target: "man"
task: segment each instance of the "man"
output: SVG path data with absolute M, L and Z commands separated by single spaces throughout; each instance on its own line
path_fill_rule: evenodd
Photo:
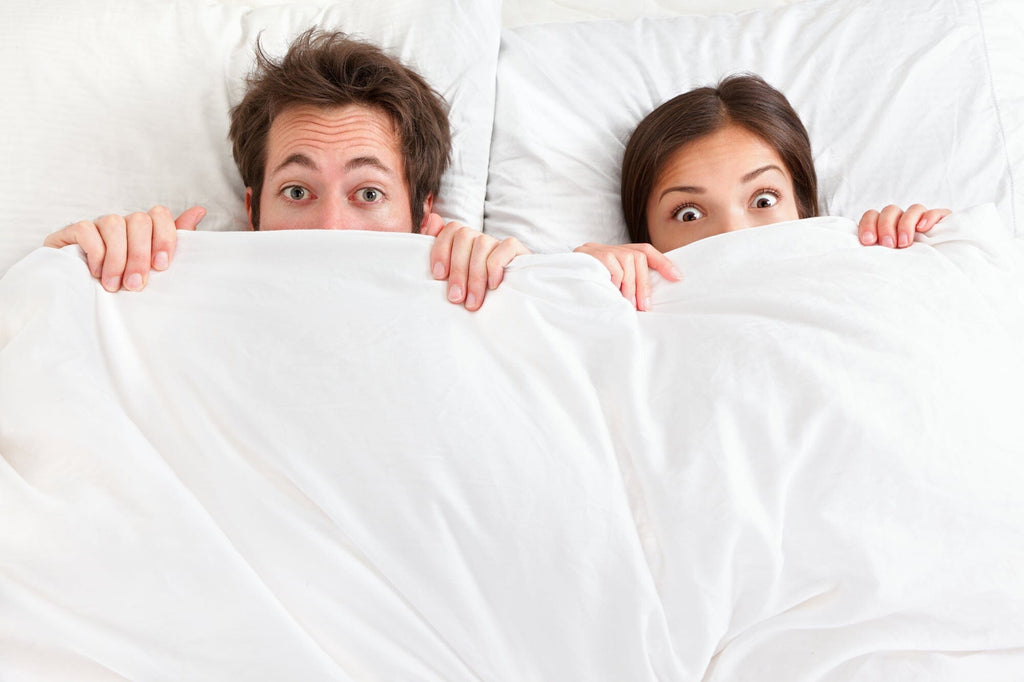
M 245 204 L 252 230 L 309 229 L 353 229 L 430 234 L 436 238 L 431 251 L 431 271 L 436 279 L 448 279 L 448 299 L 473 311 L 479 308 L 487 291 L 500 284 L 506 264 L 527 250 L 514 238 L 500 241 L 455 222 L 446 223 L 432 210 L 450 154 L 451 142 L 446 107 L 441 97 L 417 74 L 374 46 L 348 38 L 344 33 L 310 29 L 296 38 L 281 61 L 273 61 L 256 45 L 256 70 L 249 78 L 245 97 L 231 112 L 230 136 L 234 158 L 246 187 Z M 157 206 L 144 213 L 104 216 L 94 221 L 81 221 L 47 236 L 44 245 L 58 248 L 77 243 L 86 254 L 90 270 L 108 291 L 144 289 L 150 269 L 166 270 L 174 255 L 177 229 L 194 230 L 206 212 L 196 205 L 174 219 L 167 208 Z

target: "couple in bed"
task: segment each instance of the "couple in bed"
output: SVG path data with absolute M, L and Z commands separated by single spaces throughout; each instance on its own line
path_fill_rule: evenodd
M 252 229 L 353 229 L 422 233 L 436 237 L 430 255 L 433 277 L 448 281 L 448 299 L 473 311 L 479 308 L 487 291 L 500 285 L 506 265 L 528 250 L 514 238 L 501 241 L 456 222 L 446 222 L 431 210 L 450 156 L 450 132 L 444 100 L 420 76 L 374 46 L 334 33 L 311 29 L 298 37 L 280 61 L 269 59 L 257 44 L 257 66 L 242 102 L 232 110 L 230 134 L 235 160 L 246 187 L 245 203 Z M 716 234 L 818 215 L 817 188 L 808 134 L 786 97 L 756 76 L 732 76 L 716 86 L 689 91 L 661 105 L 638 125 L 625 150 L 622 173 L 622 204 L 632 245 L 584 244 L 575 250 L 594 256 L 609 269 L 613 283 L 641 311 L 649 308 L 649 268 L 674 281 L 680 276 L 664 252 Z M 194 230 L 205 214 L 203 207 L 191 207 L 175 219 L 168 209 L 157 206 L 147 212 L 78 222 L 48 236 L 44 244 L 55 248 L 77 243 L 85 253 L 90 271 L 108 291 L 143 289 L 150 269 L 165 270 L 173 258 L 177 229 Z M 927 231 L 950 211 L 914 205 L 905 211 L 894 205 L 864 214 L 859 225 L 860 242 L 898 248 L 910 245 L 916 232 Z

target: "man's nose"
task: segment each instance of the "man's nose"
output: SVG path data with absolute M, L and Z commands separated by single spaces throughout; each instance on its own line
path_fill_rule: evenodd
M 347 214 L 348 203 L 345 197 L 341 197 L 334 194 L 330 194 L 321 198 L 320 203 L 319 221 L 322 229 L 335 230 L 353 229 L 348 223 Z

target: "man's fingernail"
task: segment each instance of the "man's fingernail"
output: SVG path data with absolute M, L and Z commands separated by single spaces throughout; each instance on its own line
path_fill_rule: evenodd
M 432 272 L 435 279 L 444 279 L 444 266 L 439 262 L 435 262 L 432 267 Z
M 125 288 L 131 291 L 136 291 L 141 290 L 143 281 L 141 275 L 137 273 L 133 273 L 128 276 L 125 281 Z
M 102 282 L 102 286 L 108 291 L 113 292 L 117 291 L 120 287 L 120 279 L 117 277 L 110 277 Z
M 882 238 L 882 245 L 887 248 L 894 248 L 894 241 L 892 237 L 887 235 Z
M 163 270 L 167 268 L 169 263 L 169 258 L 167 252 L 161 251 L 155 254 L 153 261 L 153 267 L 158 270 Z
M 476 307 L 476 298 L 474 294 L 470 293 L 467 297 L 465 304 L 468 309 L 472 309 Z
M 448 297 L 451 302 L 460 302 L 462 294 L 461 288 L 457 285 L 450 285 L 448 292 Z
M 909 237 L 905 234 L 899 234 L 899 245 L 901 248 L 909 245 Z
M 871 245 L 875 243 L 876 238 L 874 234 L 870 232 L 866 232 L 861 234 L 860 239 L 863 245 Z

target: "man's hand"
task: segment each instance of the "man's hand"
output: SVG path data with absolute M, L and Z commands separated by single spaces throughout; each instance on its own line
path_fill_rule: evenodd
M 77 243 L 86 254 L 89 269 L 107 291 L 115 292 L 123 288 L 137 292 L 146 286 L 150 269 L 165 270 L 172 260 L 176 245 L 176 230 L 194 230 L 206 213 L 205 208 L 198 206 L 190 207 L 175 220 L 167 207 L 157 206 L 144 213 L 138 212 L 126 216 L 106 215 L 94 221 L 80 221 L 51 234 L 44 239 L 44 246 L 58 248 Z
M 638 311 L 647 311 L 650 306 L 649 270 L 653 269 L 670 281 L 677 281 L 681 279 L 681 275 L 671 260 L 648 243 L 639 243 L 620 245 L 607 245 L 595 243 L 587 243 L 575 248 L 574 252 L 585 253 L 599 260 L 610 271 L 612 283 L 618 287 L 624 298 L 631 302 Z
M 474 311 L 480 308 L 487 291 L 495 289 L 503 279 L 505 267 L 517 256 L 531 253 L 516 238 L 508 238 L 501 241 L 454 221 L 445 224 L 438 214 L 431 214 L 420 233 L 436 236 L 430 255 L 431 271 L 435 279 L 448 281 L 448 300 L 457 304 L 463 304 L 467 310 Z
M 864 213 L 858 227 L 859 239 L 864 246 L 878 244 L 890 248 L 904 248 L 913 243 L 915 234 L 928 232 L 936 223 L 951 213 L 949 209 L 926 209 L 922 204 L 914 204 L 904 211 L 898 206 L 890 204 L 880 211 L 870 210 Z

